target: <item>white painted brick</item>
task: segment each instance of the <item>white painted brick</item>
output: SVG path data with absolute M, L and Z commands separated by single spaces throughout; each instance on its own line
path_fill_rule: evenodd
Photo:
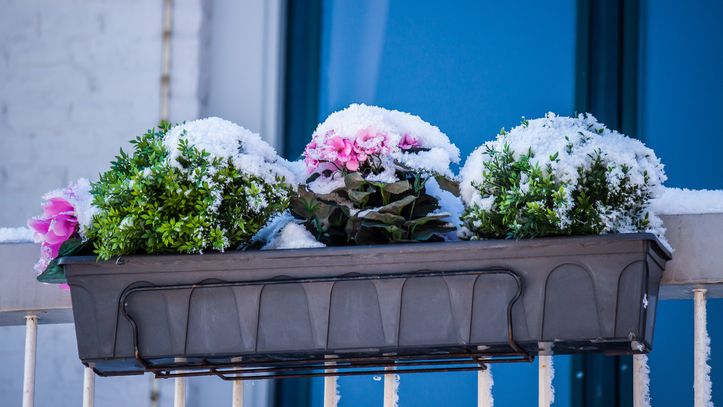
M 128 148 L 128 141 L 158 123 L 161 67 L 162 2 L 147 0 L 61 0 L 49 3 L 41 0 L 0 0 L 0 225 L 23 225 L 26 218 L 39 213 L 40 196 L 48 190 L 60 187 L 80 176 L 94 178 L 105 169 L 120 147 Z M 175 47 L 172 66 L 171 113 L 177 121 L 197 118 L 199 110 L 199 40 L 202 27 L 201 0 L 176 0 L 174 15 L 177 30 L 172 40 Z

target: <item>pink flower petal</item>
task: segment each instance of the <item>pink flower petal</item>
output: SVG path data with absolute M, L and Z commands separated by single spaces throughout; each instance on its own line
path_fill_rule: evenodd
M 49 199 L 43 206 L 44 216 L 50 217 L 64 213 L 73 212 L 74 210 L 73 206 L 66 200 L 62 198 L 58 197 L 54 197 Z
M 43 235 L 47 234 L 50 226 L 51 220 L 46 218 L 33 218 L 28 221 L 27 225 L 37 233 Z
M 346 163 L 346 168 L 351 171 L 357 171 L 359 168 L 359 162 L 356 158 L 355 156 L 351 156 L 351 157 Z

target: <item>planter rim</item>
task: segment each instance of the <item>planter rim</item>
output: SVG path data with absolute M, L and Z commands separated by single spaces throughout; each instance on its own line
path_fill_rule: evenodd
M 444 242 L 409 243 L 372 245 L 338 246 L 315 248 L 266 250 L 214 252 L 201 255 L 192 255 L 198 258 L 204 258 L 220 256 L 234 256 L 240 259 L 255 257 L 279 258 L 318 255 L 322 253 L 327 253 L 331 255 L 351 255 L 361 253 L 373 248 L 378 251 L 395 252 L 404 252 L 411 248 L 424 248 L 428 251 L 433 248 L 444 248 L 467 249 L 475 247 L 488 249 L 514 246 L 520 249 L 526 249 L 544 246 L 550 244 L 560 245 L 565 244 L 598 244 L 602 242 L 636 241 L 646 241 L 652 244 L 652 248 L 666 261 L 672 260 L 672 252 L 661 243 L 653 233 L 621 233 L 619 234 L 567 236 L 544 237 L 519 240 L 505 239 L 492 239 Z M 96 257 L 91 255 L 79 256 L 67 256 L 59 259 L 59 265 L 90 264 L 116 264 L 119 258 L 130 257 L 138 260 L 149 259 L 160 260 L 164 258 L 175 258 L 189 254 L 165 254 L 157 255 L 141 254 L 115 257 L 107 261 L 98 261 Z

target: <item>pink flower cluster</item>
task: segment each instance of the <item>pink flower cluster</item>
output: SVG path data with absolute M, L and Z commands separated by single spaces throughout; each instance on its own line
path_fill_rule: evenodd
M 35 266 L 35 270 L 42 273 L 47 267 L 50 262 L 58 256 L 60 248 L 64 242 L 71 238 L 78 230 L 78 222 L 73 205 L 66 199 L 62 197 L 50 197 L 43 205 L 43 215 L 32 219 L 28 221 L 28 226 L 35 232 L 36 238 L 41 243 L 41 257 Z
M 384 133 L 367 128 L 359 131 L 353 138 L 347 138 L 336 134 L 333 130 L 323 134 L 314 135 L 313 140 L 305 147 L 304 158 L 308 173 L 312 173 L 329 169 L 333 171 L 347 170 L 353 172 L 357 171 L 372 157 L 377 157 L 392 152 L 395 148 L 403 150 L 421 146 L 418 139 L 407 134 L 403 135 L 399 143 L 394 147 L 389 145 L 389 137 Z

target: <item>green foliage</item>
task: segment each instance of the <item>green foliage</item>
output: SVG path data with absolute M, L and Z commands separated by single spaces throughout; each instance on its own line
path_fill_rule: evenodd
M 259 178 L 242 173 L 228 159 L 212 158 L 207 152 L 188 145 L 183 139 L 179 144 L 178 165 L 172 165 L 167 159 L 169 152 L 163 143 L 163 137 L 170 127 L 166 122 L 131 142 L 134 150 L 132 156 L 121 150 L 109 170 L 101 175 L 99 181 L 92 185 L 94 203 L 99 209 L 88 232 L 98 258 L 104 260 L 114 256 L 142 253 L 152 254 L 175 253 L 200 253 L 209 249 L 222 251 L 228 248 L 236 248 L 247 243 L 272 215 L 284 210 L 288 205 L 288 191 L 283 179 L 272 185 Z
M 619 177 L 619 184 L 614 186 L 609 183 L 609 172 L 617 167 L 607 162 L 604 152 L 596 150 L 588 156 L 588 164 L 577 168 L 577 182 L 572 186 L 557 177 L 554 165 L 559 159 L 559 154 L 574 154 L 571 142 L 564 151 L 534 162 L 535 153 L 531 150 L 515 159 L 509 144 L 505 143 L 500 150 L 488 145 L 485 154 L 490 158 L 483 163 L 483 181 L 472 184 L 486 203 L 469 205 L 461 217 L 463 224 L 471 233 L 470 238 L 512 238 L 517 239 L 543 236 L 599 234 L 617 228 L 610 224 L 632 225 L 631 231 L 644 231 L 649 227 L 649 221 L 645 211 L 647 203 L 651 197 L 647 175 L 642 185 L 631 182 L 628 168 L 623 165 L 617 168 L 623 173 Z
M 426 193 L 425 185 L 428 178 L 418 173 L 407 171 L 400 171 L 396 173 L 400 181 L 393 183 L 387 183 L 367 180 L 358 171 L 344 175 L 345 186 L 337 189 L 328 194 L 315 194 L 300 186 L 298 194 L 292 198 L 290 208 L 294 215 L 303 219 L 306 227 L 318 240 L 329 246 L 377 244 L 411 242 L 441 241 L 443 234 L 455 230 L 455 226 L 442 220 L 450 214 L 443 213 L 430 213 L 439 208 L 438 200 Z
M 71 238 L 64 242 L 60 247 L 58 257 L 50 261 L 50 262 L 44 271 L 36 277 L 39 282 L 57 284 L 66 283 L 66 280 L 63 267 L 59 263 L 60 259 L 65 256 L 88 254 L 91 245 L 89 240 L 85 241 L 79 238 Z

